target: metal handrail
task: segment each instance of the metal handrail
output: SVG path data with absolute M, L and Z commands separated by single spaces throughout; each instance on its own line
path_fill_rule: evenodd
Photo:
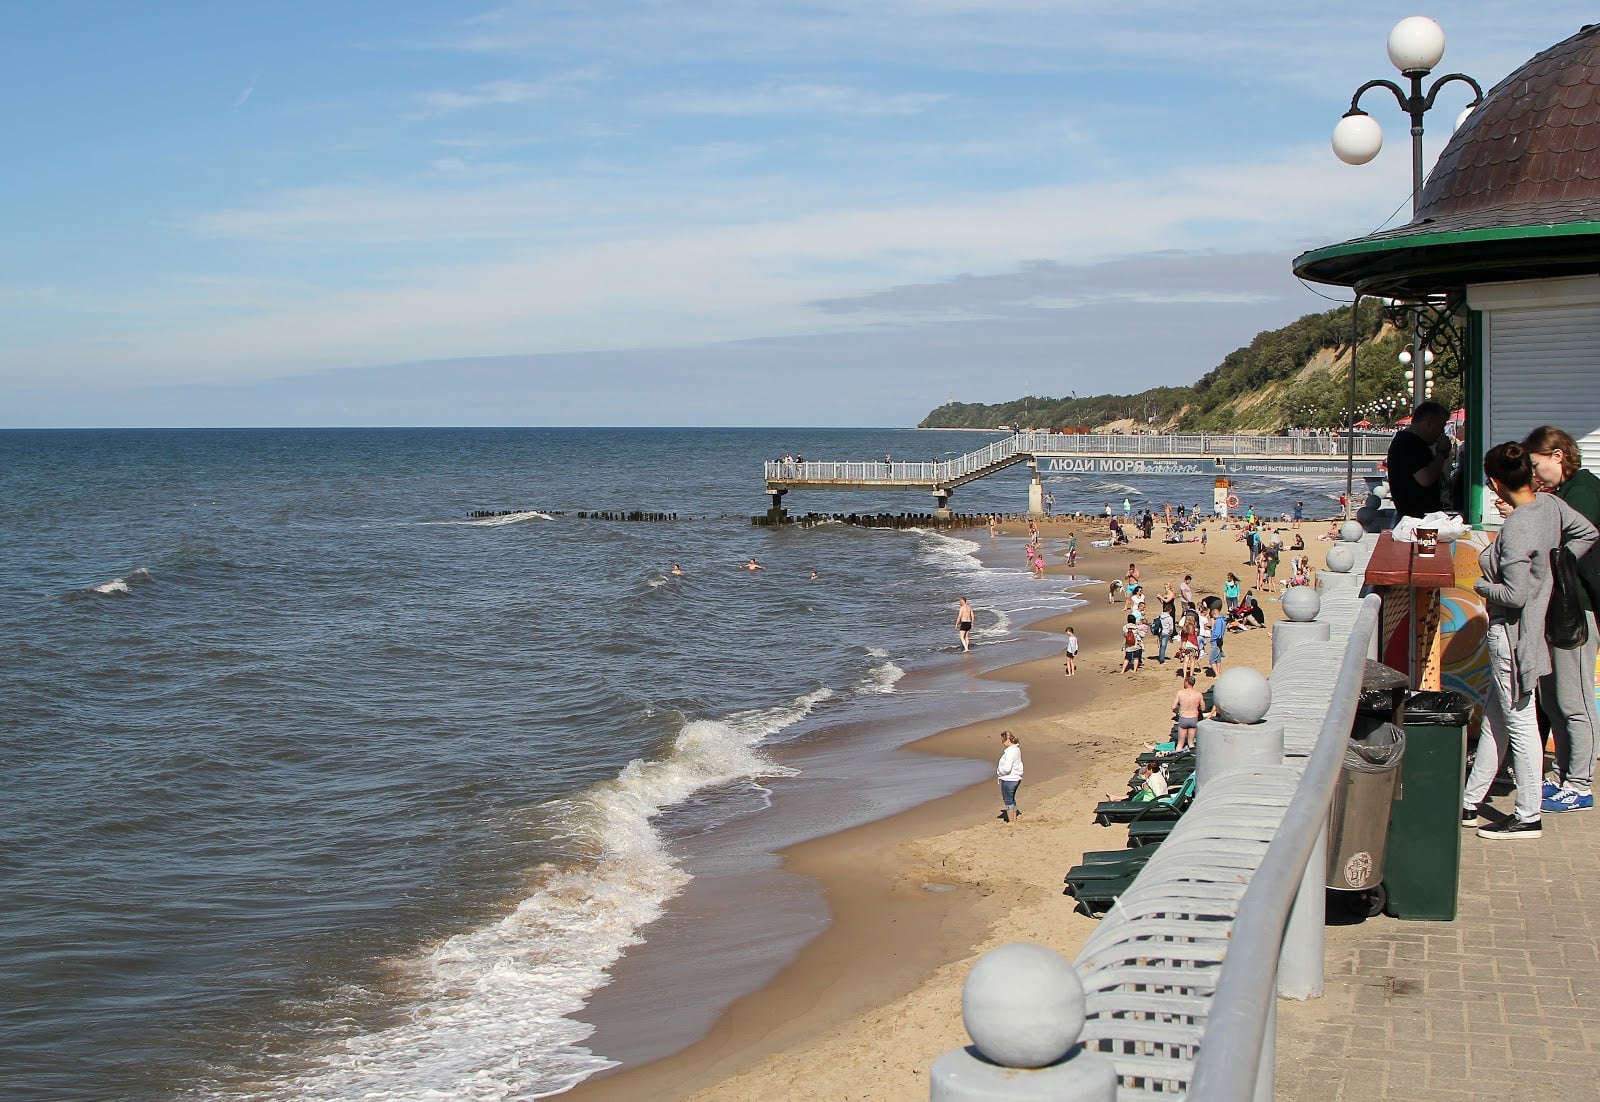
M 1084 455 L 1125 457 L 1161 457 L 1178 455 L 1205 458 L 1343 455 L 1348 444 L 1345 439 L 1316 436 L 1267 436 L 1198 434 L 1164 435 L 1066 434 L 1041 432 L 1020 432 L 953 459 L 921 462 L 846 461 L 765 462 L 765 476 L 768 481 L 869 482 L 945 485 L 1018 455 Z M 1360 457 L 1385 456 L 1389 443 L 1387 436 L 1356 437 L 1355 452 Z
M 1348 640 L 1327 713 L 1297 789 L 1280 826 L 1242 898 L 1207 1017 L 1207 1027 L 1198 1051 L 1186 1098 L 1194 1102 L 1232 1102 L 1253 1097 L 1275 995 L 1277 967 L 1288 918 L 1310 858 L 1327 819 L 1358 702 L 1368 645 L 1376 630 L 1382 602 L 1375 594 L 1365 598 Z

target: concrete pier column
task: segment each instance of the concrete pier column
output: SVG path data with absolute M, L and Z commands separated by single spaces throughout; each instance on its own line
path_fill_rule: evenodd
M 935 510 L 934 515 L 937 519 L 944 520 L 952 519 L 949 507 L 950 492 L 946 490 L 935 490 L 934 494 L 935 500 Z
M 1271 690 L 1267 679 L 1257 671 L 1246 667 L 1237 667 L 1223 673 L 1214 686 L 1213 695 L 1220 718 L 1202 720 L 1197 733 L 1196 770 L 1195 777 L 1197 789 L 1203 793 L 1209 782 L 1231 773 L 1282 765 L 1284 757 L 1284 730 L 1282 724 L 1262 722 L 1271 702 Z
M 1044 513 L 1043 493 L 1042 482 L 1036 463 L 1030 462 L 1031 476 L 1028 494 L 1028 511 L 1030 515 L 1038 516 Z
M 781 524 L 787 520 L 787 514 L 783 507 L 783 498 L 787 491 L 786 489 L 774 489 L 769 491 L 771 504 L 767 512 L 768 523 L 776 525 Z

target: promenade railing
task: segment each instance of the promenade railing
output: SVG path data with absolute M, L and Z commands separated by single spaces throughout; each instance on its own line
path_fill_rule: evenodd
M 1222 738 L 1222 757 L 1208 764 L 1202 747 L 1202 782 L 1194 804 L 1087 940 L 1062 983 L 1052 977 L 1047 987 L 1019 982 L 1044 1013 L 1083 1023 L 1077 1035 L 1060 1037 L 1059 1057 L 1010 1062 L 984 1046 L 992 1024 L 967 1016 L 981 1060 L 950 1053 L 934 1066 L 930 1095 L 939 1102 L 1049 1098 L 1064 1102 L 1127 1102 L 1185 1097 L 1195 1102 L 1260 1102 L 1272 1098 L 1276 1043 L 1276 997 L 1310 998 L 1322 991 L 1328 815 L 1356 711 L 1367 656 L 1377 634 L 1382 605 L 1378 597 L 1358 598 L 1359 574 L 1345 574 L 1324 587 L 1320 619 L 1329 623 L 1329 642 L 1305 640 L 1283 650 L 1269 679 L 1273 698 L 1257 734 L 1247 725 L 1224 733 L 1202 724 L 1201 738 Z M 1225 768 L 1229 755 L 1259 755 L 1275 736 L 1282 751 L 1245 768 Z M 969 983 L 982 986 L 987 957 L 974 967 Z M 1102 1060 L 1112 1064 L 1114 1077 L 1098 1072 Z

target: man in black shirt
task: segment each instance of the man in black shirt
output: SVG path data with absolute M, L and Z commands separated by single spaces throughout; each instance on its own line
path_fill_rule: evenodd
M 1396 434 L 1388 450 L 1386 462 L 1391 497 L 1398 516 L 1421 517 L 1442 508 L 1442 488 L 1444 472 L 1450 457 L 1450 441 L 1443 435 L 1450 411 L 1437 402 L 1425 401 L 1413 411 L 1411 423 Z

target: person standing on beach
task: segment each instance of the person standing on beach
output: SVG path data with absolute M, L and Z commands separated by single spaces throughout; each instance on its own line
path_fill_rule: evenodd
M 1078 552 L 1078 544 L 1075 533 L 1069 533 L 1066 548 L 1066 560 L 1069 568 L 1075 568 L 1077 564 Z
M 1208 532 L 1206 527 L 1202 526 L 1200 530 L 1199 543 L 1200 541 L 1200 554 L 1205 555 L 1208 541 Z
M 1120 672 L 1126 674 L 1142 668 L 1143 652 L 1136 616 L 1130 613 L 1125 624 L 1123 640 L 1124 666 Z
M 996 516 L 991 514 L 988 521 L 988 526 L 991 542 L 995 541 L 999 532 L 999 522 Z
M 974 615 L 973 608 L 964 596 L 959 599 L 957 625 L 958 635 L 964 652 L 970 652 L 970 635 L 974 621 Z
M 1241 592 L 1241 581 L 1233 572 L 1229 572 L 1226 578 L 1224 592 L 1227 610 L 1231 612 L 1238 603 Z
M 1181 751 L 1194 748 L 1197 730 L 1204 708 L 1204 696 L 1196 687 L 1195 678 L 1191 675 L 1185 675 L 1183 686 L 1176 695 L 1173 705 L 1179 729 L 1175 749 Z
M 1212 622 L 1209 641 L 1208 672 L 1210 676 L 1215 677 L 1220 675 L 1222 663 L 1224 657 L 1223 646 L 1227 629 L 1227 617 L 1219 613 Z
M 1016 792 L 1023 778 L 1024 770 L 1018 738 L 1009 731 L 1002 731 L 1000 737 L 1003 747 L 996 771 L 1003 803 L 1002 816 L 1008 824 L 1021 815 L 1016 803 Z
M 1200 625 L 1199 614 L 1192 608 L 1185 613 L 1180 634 L 1180 655 L 1182 663 L 1180 672 L 1191 684 L 1198 673 L 1200 642 Z
M 1065 630 L 1066 636 L 1064 658 L 1064 670 L 1066 676 L 1075 676 L 1077 672 L 1077 658 L 1080 648 L 1080 644 L 1074 628 L 1069 626 Z
M 1192 586 L 1192 575 L 1185 574 L 1179 588 L 1179 594 L 1184 606 L 1193 606 L 1195 602 Z

